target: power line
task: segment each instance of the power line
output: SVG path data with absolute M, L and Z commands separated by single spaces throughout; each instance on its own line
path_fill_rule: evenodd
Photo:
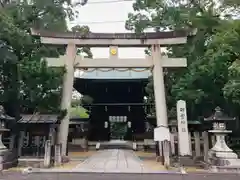
M 117 21 L 96 21 L 82 22 L 70 22 L 70 24 L 87 24 L 85 25 L 94 24 L 105 24 L 120 23 L 124 23 L 127 21 L 121 20 Z
M 85 5 L 92 4 L 106 4 L 115 3 L 128 2 L 132 2 L 135 0 L 108 0 L 104 1 L 95 1 L 89 2 Z
M 75 23 L 80 24 L 105 24 L 120 23 L 124 23 L 127 21 L 123 20 L 119 20 L 115 21 L 101 21 L 85 22 L 79 22 L 73 21 L 75 22 L 70 22 L 70 24 L 77 24 Z M 108 4 L 113 3 L 128 2 L 132 2 L 136 0 L 106 0 L 104 1 L 97 1 L 87 2 L 87 4 L 85 5 L 92 4 Z
M 71 22 L 68 24 L 75 25 L 84 25 L 99 24 L 107 24 L 120 23 L 124 23 L 127 21 L 121 20 L 117 21 L 96 21 L 82 22 L 75 22 L 77 21 L 73 22 Z M 146 27 L 146 29 L 157 28 L 161 27 L 159 26 L 148 26 L 150 27 Z

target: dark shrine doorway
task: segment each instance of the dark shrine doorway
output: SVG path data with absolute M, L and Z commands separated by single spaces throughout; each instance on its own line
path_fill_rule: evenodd
M 108 113 L 109 115 L 108 122 L 105 122 L 109 124 L 109 139 L 112 140 L 130 140 L 132 139 L 131 130 L 131 120 L 129 114 L 130 113 L 129 110 L 128 105 L 124 104 L 113 104 L 110 106 L 108 106 Z
M 88 141 L 102 141 L 119 140 L 123 140 L 132 141 L 135 134 L 141 134 L 145 132 L 145 126 L 146 116 L 144 100 L 145 92 L 144 88 L 147 82 L 140 80 L 135 79 L 129 80 L 98 80 L 76 79 L 75 84 L 75 88 L 82 94 L 90 95 L 93 99 L 93 103 L 83 106 L 89 110 L 89 128 Z

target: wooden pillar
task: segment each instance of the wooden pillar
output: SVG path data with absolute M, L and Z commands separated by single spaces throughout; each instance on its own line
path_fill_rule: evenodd
M 24 131 L 20 131 L 19 135 L 18 144 L 18 156 L 20 157 L 22 154 L 22 149 L 24 141 L 24 137 L 25 133 Z
M 51 144 L 50 140 L 48 140 L 45 142 L 45 146 L 44 159 L 44 167 L 48 168 L 49 166 L 50 168 L 51 160 Z
M 35 144 L 37 148 L 36 155 L 38 158 L 40 155 L 40 136 L 35 136 Z
M 208 132 L 206 131 L 205 130 L 202 134 L 203 138 L 204 148 L 204 161 L 207 161 L 208 157 L 209 145 L 209 141 Z
M 14 134 L 10 136 L 9 150 L 13 150 L 14 148 L 15 141 L 16 135 L 17 134 Z
M 175 133 L 171 133 L 170 136 L 171 150 L 171 154 L 174 155 L 175 155 L 175 138 L 176 134 Z
M 54 156 L 55 154 L 54 159 L 54 165 L 56 166 L 60 166 L 62 162 L 61 149 L 61 144 L 56 144 L 55 147 L 54 152 L 55 150 Z
M 194 136 L 195 148 L 195 156 L 200 156 L 201 155 L 200 142 L 200 133 L 198 132 L 194 132 Z
M 190 141 L 189 145 L 190 147 L 189 146 L 190 152 L 191 157 L 192 155 L 192 139 L 191 132 L 189 132 L 189 141 Z
M 170 165 L 170 142 L 166 140 L 162 142 L 163 150 L 164 161 L 164 165 L 167 169 Z

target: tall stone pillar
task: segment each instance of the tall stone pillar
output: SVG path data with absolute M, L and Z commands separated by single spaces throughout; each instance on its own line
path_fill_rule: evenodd
M 152 48 L 152 58 L 154 66 L 153 69 L 153 74 L 154 88 L 155 102 L 156 110 L 156 114 L 157 126 L 161 126 L 168 127 L 167 109 L 166 104 L 165 90 L 164 81 L 164 77 L 161 60 L 161 53 L 160 46 L 158 45 L 153 45 Z
M 160 127 L 164 127 L 168 129 L 167 106 L 166 108 L 166 104 L 165 90 L 164 81 L 164 76 L 162 66 L 161 58 L 161 54 L 160 45 L 153 45 L 152 48 L 152 58 L 154 67 L 153 68 L 153 72 L 154 90 L 155 100 L 156 114 L 157 126 Z M 163 151 L 164 161 L 164 165 L 167 166 L 170 164 L 169 156 L 170 144 L 165 142 L 164 141 Z M 170 134 L 167 135 L 170 137 Z M 169 134 L 169 129 L 168 132 Z
M 186 103 L 184 100 L 181 100 L 177 101 L 177 112 L 178 130 L 178 141 L 179 151 L 179 155 L 184 157 L 185 156 L 190 156 L 191 154 L 190 146 L 191 142 L 191 140 L 189 137 L 188 125 L 187 118 L 187 112 Z
M 62 96 L 61 105 L 61 109 L 65 110 L 66 109 L 67 110 L 67 114 L 66 115 L 61 121 L 58 138 L 59 138 L 59 143 L 63 144 L 62 145 L 62 150 L 61 154 L 64 155 L 66 155 L 67 148 L 67 144 L 69 127 L 69 112 L 71 104 L 72 94 L 74 78 L 74 63 L 77 51 L 76 45 L 74 44 L 68 44 L 66 50 L 65 67 L 66 71 L 64 75 L 63 82 Z

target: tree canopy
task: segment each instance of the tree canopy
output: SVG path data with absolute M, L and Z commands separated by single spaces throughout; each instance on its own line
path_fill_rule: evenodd
M 189 1 L 169 0 L 137 0 L 133 5 L 134 13 L 129 13 L 129 18 L 126 22 L 126 29 L 133 30 L 137 33 L 144 31 L 150 27 L 157 31 L 185 29 L 197 29 L 197 34 L 193 37 L 188 39 L 187 43 L 182 46 L 173 46 L 168 48 L 168 56 L 175 57 L 186 57 L 188 61 L 188 67 L 183 69 L 174 70 L 168 69 L 164 69 L 165 73 L 165 79 L 169 116 L 175 116 L 176 112 L 176 101 L 182 99 L 187 101 L 189 119 L 193 120 L 199 117 L 208 115 L 216 106 L 220 106 L 230 113 L 238 116 L 238 110 L 240 106 L 239 74 L 240 70 L 239 60 L 240 54 L 239 46 L 240 40 L 240 22 L 239 17 L 240 4 L 238 0 L 193 0 Z M 153 96 L 153 86 L 151 77 L 146 89 L 151 100 Z
M 0 62 L 0 103 L 4 104 L 7 110 L 13 115 L 19 114 L 19 109 L 23 112 L 32 113 L 37 111 L 44 112 L 51 112 L 58 111 L 60 107 L 62 76 L 64 72 L 64 69 L 58 69 L 48 68 L 46 63 L 44 60 L 45 57 L 54 56 L 56 57 L 64 53 L 64 48 L 48 47 L 41 44 L 39 40 L 30 35 L 30 28 L 46 29 L 53 31 L 68 31 L 67 26 L 66 19 L 72 20 L 77 17 L 78 13 L 74 10 L 74 6 L 83 5 L 87 2 L 87 0 L 79 1 L 73 5 L 70 0 L 44 0 L 18 1 L 0 0 L 0 49 L 1 53 Z M 85 26 L 81 27 L 79 26 L 75 28 L 79 31 L 87 32 L 90 29 Z M 91 55 L 91 51 L 87 48 L 84 52 Z

